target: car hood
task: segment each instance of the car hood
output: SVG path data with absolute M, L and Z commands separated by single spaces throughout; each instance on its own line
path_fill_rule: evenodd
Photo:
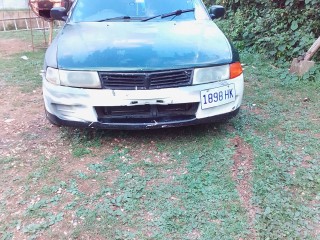
M 66 24 L 55 41 L 58 68 L 63 69 L 101 70 L 110 71 L 120 70 L 127 71 L 155 70 L 166 69 L 173 69 L 224 64 L 232 62 L 232 50 L 228 41 L 224 35 L 212 21 L 195 21 L 181 22 L 169 21 L 167 22 L 100 22 L 70 23 Z

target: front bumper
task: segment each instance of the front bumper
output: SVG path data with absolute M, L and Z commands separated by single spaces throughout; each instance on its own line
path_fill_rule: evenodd
M 43 94 L 47 118 L 54 124 L 76 127 L 116 129 L 146 129 L 174 127 L 198 124 L 212 122 L 221 122 L 231 118 L 238 113 L 242 101 L 243 93 L 243 74 L 238 77 L 230 80 L 184 87 L 153 90 L 119 90 L 97 89 L 83 89 L 52 85 L 43 78 Z M 147 105 L 150 106 L 162 106 L 188 104 L 190 103 L 196 106 L 194 113 L 186 115 L 176 116 L 171 115 L 158 117 L 159 116 L 151 116 L 147 118 L 132 117 L 116 118 L 108 119 L 108 117 L 101 117 L 97 109 L 109 107 L 127 107 Z M 229 103 L 219 106 L 206 109 L 201 109 L 200 98 L 201 100 L 200 91 L 223 86 L 235 83 L 236 98 L 234 102 Z
M 111 129 L 131 130 L 152 129 L 165 128 L 174 127 L 178 127 L 194 125 L 200 124 L 211 123 L 218 123 L 226 121 L 232 118 L 238 114 L 240 107 L 234 111 L 224 114 L 216 116 L 200 119 L 179 120 L 173 121 L 162 122 L 151 124 L 153 123 L 113 123 L 91 122 L 84 122 L 64 120 L 57 117 L 53 115 L 46 111 L 46 116 L 49 121 L 54 124 L 60 126 L 65 126 L 81 128 Z

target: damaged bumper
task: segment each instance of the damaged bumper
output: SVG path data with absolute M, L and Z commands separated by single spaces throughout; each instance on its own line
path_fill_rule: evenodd
M 86 89 L 58 86 L 52 84 L 44 80 L 43 83 L 43 93 L 47 118 L 54 124 L 75 127 L 114 129 L 146 129 L 174 127 L 191 125 L 212 122 L 222 122 L 235 116 L 238 112 L 242 101 L 243 91 L 243 74 L 239 77 L 229 80 L 205 84 L 182 87 L 150 90 L 119 90 L 97 89 Z M 214 89 L 234 84 L 235 96 L 235 100 L 221 105 L 208 108 L 204 107 L 201 93 L 209 89 Z

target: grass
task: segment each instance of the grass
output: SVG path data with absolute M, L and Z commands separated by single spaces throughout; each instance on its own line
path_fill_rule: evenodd
M 12 55 L 8 57 L 1 59 L 0 70 L 0 79 L 4 79 L 7 84 L 12 85 L 18 86 L 26 92 L 30 92 L 41 85 L 41 79 L 39 75 L 43 64 L 44 51 L 40 50 L 36 52 L 24 52 L 17 54 Z M 28 60 L 21 59 L 22 56 L 27 56 Z
M 34 52 L 26 51 L 22 51 L 16 54 L 10 55 L 11 56 L 2 57 L 0 67 L 0 79 L 4 80 L 8 84 L 19 86 L 26 92 L 29 92 L 41 85 L 41 79 L 39 76 L 40 72 L 42 69 L 45 50 L 43 47 L 45 39 L 42 31 L 35 30 L 33 34 L 35 51 Z M 28 45 L 32 45 L 32 37 L 29 31 L 13 31 L 9 32 L 0 32 L 0 39 L 18 39 L 24 42 L 31 43 Z M 29 59 L 27 60 L 21 59 L 25 55 Z M 46 38 L 48 38 L 48 33 L 46 30 Z M 55 35 L 57 31 L 54 31 L 54 35 Z
M 106 198 L 102 196 L 102 203 L 97 204 L 95 209 L 82 208 L 78 214 L 85 217 L 85 227 L 94 228 L 103 235 L 112 238 L 126 238 L 130 236 L 143 239 L 149 237 L 157 239 L 188 237 L 194 231 L 204 230 L 203 236 L 207 238 L 211 236 L 239 237 L 245 230 L 245 215 L 241 207 L 237 194 L 234 190 L 234 184 L 231 178 L 227 174 L 232 163 L 230 159 L 231 151 L 225 148 L 225 139 L 221 139 L 221 135 L 217 134 L 214 141 L 206 147 L 211 148 L 214 143 L 216 150 L 211 156 L 203 157 L 197 152 L 186 150 L 181 154 L 170 151 L 172 155 L 179 154 L 179 160 L 168 158 L 168 162 L 158 164 L 147 161 L 147 157 L 133 164 L 130 150 L 115 149 L 115 153 L 106 157 L 99 165 L 90 166 L 91 170 L 102 176 L 109 171 L 120 171 L 114 185 L 102 190 L 110 192 L 110 197 Z M 160 137 L 160 144 L 164 145 L 169 141 L 175 142 L 178 149 L 183 148 L 186 143 L 190 144 L 195 141 L 181 136 L 177 137 L 172 135 L 168 138 L 158 132 L 156 137 Z M 113 231 L 118 225 L 131 231 Z M 181 172 L 181 164 L 185 165 L 185 173 Z M 220 222 L 220 216 L 224 216 L 224 221 Z M 139 174 L 142 168 L 145 176 Z M 95 221 L 97 217 L 101 218 L 100 222 Z M 212 170 L 219 164 L 219 169 Z M 129 142 L 134 139 L 130 135 Z M 102 228 L 110 225 L 110 229 Z M 192 158 L 186 157 L 192 153 Z M 110 215 L 105 215 L 106 210 Z M 98 192 L 99 197 L 102 192 Z M 151 235 L 147 235 L 149 230 Z M 149 215 L 151 219 L 147 220 Z
M 298 80 L 286 75 L 285 79 L 278 77 L 286 72 L 287 68 L 274 68 L 269 61 L 256 54 L 242 53 L 242 60 L 245 64 L 246 90 L 242 109 L 239 115 L 227 123 L 219 125 L 205 125 L 163 130 L 137 131 L 106 131 L 60 128 L 56 137 L 63 147 L 49 158 L 39 151 L 34 159 L 21 159 L 31 161 L 27 175 L 21 175 L 25 169 L 17 165 L 19 158 L 12 156 L 0 156 L 1 183 L 5 190 L 1 194 L 0 215 L 4 216 L 0 222 L 0 239 L 10 239 L 18 232 L 27 238 L 43 237 L 48 238 L 168 239 L 319 239 L 320 206 L 319 149 L 320 110 L 318 103 L 319 99 L 320 77 L 314 74 L 313 81 L 306 79 Z M 11 85 L 22 85 L 28 88 L 39 87 L 39 77 L 37 73 L 44 52 L 29 53 L 36 70 L 24 74 L 30 63 L 22 62 L 19 70 L 15 67 L 21 53 L 4 60 L 5 67 L 0 66 L 1 78 L 5 78 Z M 245 151 L 233 143 L 236 137 L 241 138 L 253 157 L 252 166 L 242 165 L 242 158 L 248 158 Z M 249 202 L 250 209 L 242 202 L 241 183 L 244 178 L 249 180 L 249 188 L 243 190 L 251 192 Z M 13 215 L 9 203 L 15 195 L 19 195 L 20 213 Z M 237 153 L 242 154 L 238 168 L 238 175 L 234 176 L 235 160 Z M 21 176 L 14 181 L 9 181 L 12 171 Z M 21 135 L 25 139 L 35 140 L 33 133 Z M 254 218 L 251 223 L 249 211 L 254 211 Z M 16 76 L 23 76 L 23 80 Z

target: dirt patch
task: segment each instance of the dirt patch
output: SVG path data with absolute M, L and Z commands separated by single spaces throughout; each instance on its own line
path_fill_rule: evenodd
M 253 158 L 254 160 L 253 151 L 249 145 L 245 143 L 243 139 L 237 136 L 231 140 L 231 144 L 236 148 L 236 152 L 233 157 L 234 163 L 232 170 L 232 174 L 233 180 L 237 183 L 236 187 L 240 197 L 242 203 L 248 214 L 249 223 L 250 229 L 250 234 L 247 239 L 257 239 L 257 235 L 256 231 L 254 227 L 256 213 L 258 212 L 258 208 L 253 205 L 251 201 L 252 201 L 252 195 L 253 197 L 251 181 L 252 183 L 252 177 L 251 173 L 253 169 Z
M 27 136 L 30 129 L 33 128 L 30 132 L 29 141 L 33 140 L 31 135 L 32 133 L 35 139 L 38 132 L 39 134 L 39 129 L 44 123 L 44 116 L 42 112 L 38 110 L 42 109 L 41 91 L 39 89 L 34 91 L 33 93 L 22 93 L 18 87 L 4 86 L 0 89 L 0 100 L 1 104 L 0 113 L 0 121 L 2 126 L 2 130 L 0 133 L 0 154 L 4 155 L 11 152 L 19 152 L 16 150 L 20 150 L 24 147 L 21 139 L 21 135 Z M 16 146 L 20 149 L 15 149 Z
M 264 112 L 265 111 L 257 106 L 255 105 L 257 104 L 253 104 L 249 106 L 248 105 L 246 106 L 241 106 L 242 109 L 249 112 L 254 114 L 255 115 L 262 116 L 267 119 L 271 117 L 270 116 Z
M 312 162 L 313 158 L 311 156 L 307 155 L 303 157 L 300 165 L 303 168 L 310 168 L 312 165 L 311 160 Z M 293 166 L 289 172 L 291 175 L 295 175 L 296 173 L 297 168 L 298 170 L 298 166 Z
M 0 121 L 2 128 L 0 132 L 0 203 L 4 204 L 5 208 L 5 212 L 1 212 L 1 204 L 0 205 L 0 224 L 10 223 L 14 218 L 25 219 L 26 209 L 31 205 L 34 198 L 50 198 L 46 195 L 41 194 L 41 189 L 45 186 L 52 186 L 54 180 L 64 181 L 69 185 L 68 178 L 75 177 L 75 173 L 80 170 L 87 171 L 87 164 L 97 159 L 111 149 L 105 147 L 105 151 L 92 150 L 96 152 L 96 158 L 91 157 L 77 158 L 72 155 L 70 142 L 62 137 L 62 131 L 48 122 L 45 117 L 41 88 L 37 88 L 30 92 L 22 92 L 21 88 L 7 85 L 0 80 Z M 79 190 L 91 194 L 98 192 L 97 184 L 93 181 L 84 181 L 78 180 L 78 186 Z M 75 230 L 69 215 L 65 214 L 64 219 L 59 225 L 65 234 L 66 233 L 70 236 L 69 232 Z M 21 230 L 31 222 L 23 220 L 20 227 L 14 228 L 13 235 L 13 239 L 26 239 L 27 235 Z M 58 205 L 57 209 L 51 208 L 56 212 L 65 212 L 62 205 Z M 65 198 L 65 194 L 53 193 L 51 194 L 59 195 Z M 26 184 L 31 189 L 25 189 Z M 42 239 L 49 239 L 46 235 Z M 39 235 L 39 240 L 43 237 Z M 50 161 L 54 162 L 50 165 Z
M 320 139 L 320 133 L 317 133 L 315 134 L 314 135 L 315 138 Z
M 26 42 L 22 40 L 18 39 L 0 39 L 0 57 L 4 57 L 17 53 L 32 51 L 32 47 L 29 42 Z

